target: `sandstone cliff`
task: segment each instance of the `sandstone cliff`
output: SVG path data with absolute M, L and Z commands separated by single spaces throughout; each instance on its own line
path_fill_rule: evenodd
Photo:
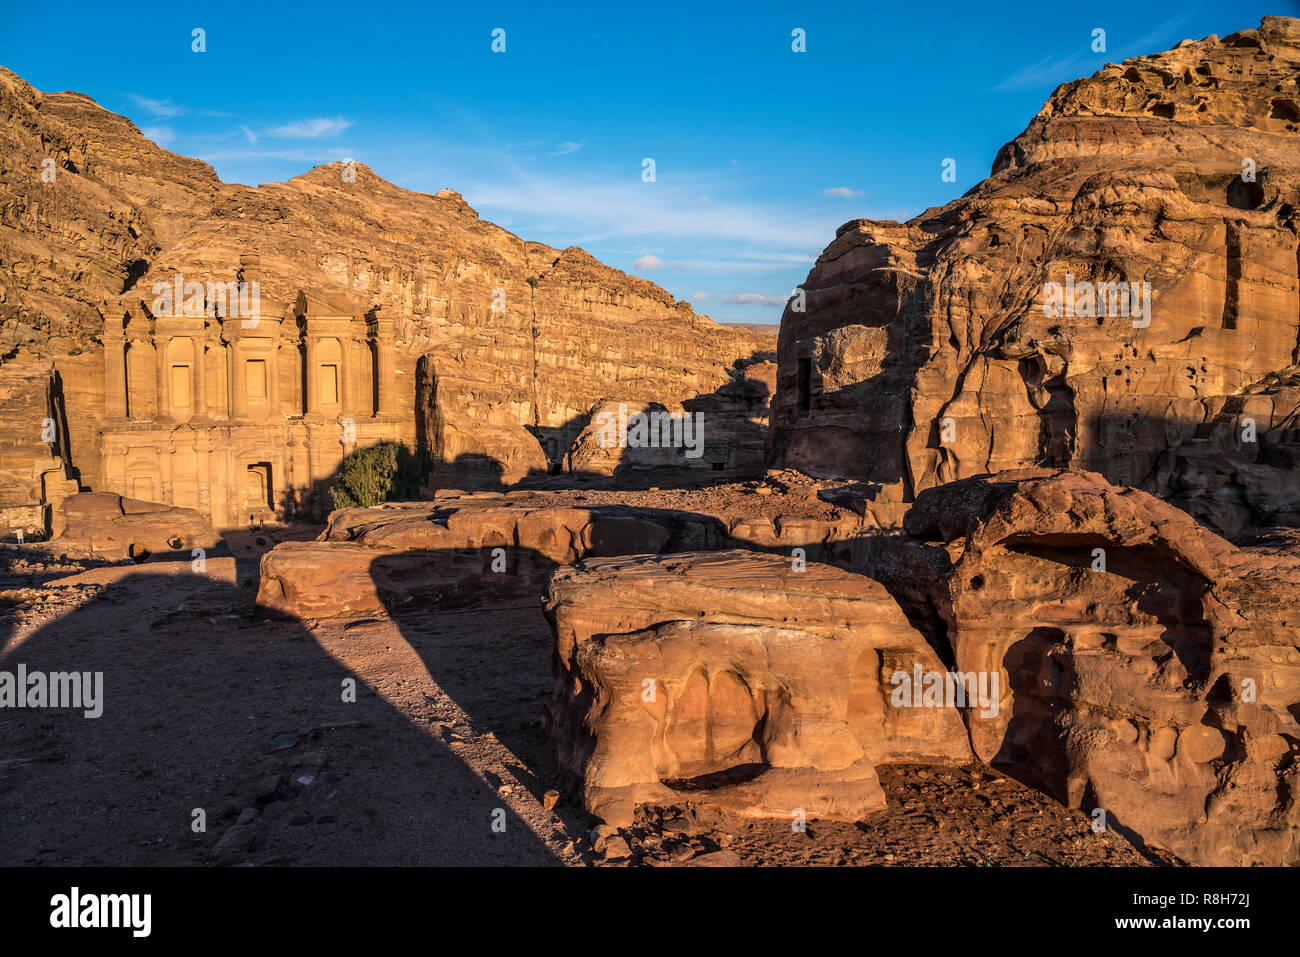
M 1023 133 L 1000 151 L 990 176 L 959 199 L 904 223 L 858 220 L 841 227 L 806 279 L 806 312 L 786 311 L 782 321 L 770 464 L 900 486 L 907 499 L 924 488 L 971 475 L 1032 464 L 1097 469 L 1113 481 L 1167 494 L 1179 469 L 1159 466 L 1163 454 L 1201 434 L 1227 401 L 1296 361 L 1300 316 L 1297 282 L 1300 185 L 1300 20 L 1268 16 L 1259 29 L 1183 43 L 1173 50 L 1128 61 L 1059 88 Z M 1228 532 L 1245 521 L 1239 509 L 1225 517 Z

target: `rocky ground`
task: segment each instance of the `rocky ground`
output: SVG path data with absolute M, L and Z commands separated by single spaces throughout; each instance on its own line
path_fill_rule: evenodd
M 733 514 L 756 518 L 812 519 L 832 521 L 845 517 L 846 509 L 836 504 L 836 492 L 846 495 L 866 485 L 862 483 L 812 478 L 794 470 L 769 471 L 763 478 L 746 481 L 717 483 L 697 488 L 602 489 L 574 487 L 574 482 L 566 476 L 537 480 L 535 489 L 523 488 L 505 493 L 507 499 L 525 505 L 532 503 L 554 506 L 578 506 L 589 508 L 604 505 L 616 505 L 708 514 Z M 478 496 L 485 498 L 495 493 L 481 492 Z
M 1090 819 L 991 771 L 894 765 L 881 769 L 890 808 L 853 825 L 810 821 L 802 832 L 781 821 L 752 821 L 688 806 L 646 807 L 623 832 L 598 827 L 561 790 L 539 712 L 551 690 L 550 633 L 538 603 L 444 609 L 405 607 L 396 619 L 271 622 L 252 617 L 257 557 L 276 540 L 314 536 L 314 527 L 230 535 L 232 559 L 212 559 L 201 575 L 184 563 L 109 564 L 8 547 L 0 561 L 1 669 L 104 671 L 104 716 L 94 720 L 64 709 L 0 711 L 0 818 L 6 822 L 2 864 L 327 865 L 357 864 L 780 865 L 1144 865 L 1176 862 L 1136 848 L 1114 833 L 1093 834 Z M 349 680 L 356 682 L 355 702 L 343 700 Z

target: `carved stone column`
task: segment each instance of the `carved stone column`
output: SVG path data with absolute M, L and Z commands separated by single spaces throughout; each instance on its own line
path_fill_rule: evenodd
M 248 416 L 247 389 L 247 374 L 246 359 L 240 337 L 237 333 L 231 337 L 232 363 L 232 417 L 237 420 L 245 420 Z
M 167 359 L 168 347 L 172 337 L 156 333 L 154 340 L 156 358 L 157 380 L 157 419 L 163 420 L 171 417 L 170 389 L 168 379 Z
M 121 317 L 110 316 L 106 317 L 104 335 L 105 411 L 107 419 L 126 419 L 128 407 L 127 400 L 126 343 Z
M 317 336 L 309 333 L 306 339 L 306 371 L 305 380 L 307 392 L 306 399 L 307 415 L 320 415 L 320 394 L 318 362 L 318 350 L 319 340 Z
M 275 335 L 272 339 L 271 351 L 267 361 L 267 400 L 269 413 L 273 421 L 280 421 L 283 417 L 283 411 L 280 406 L 280 348 L 278 328 Z
M 339 385 L 340 391 L 338 397 L 342 414 L 346 416 L 353 416 L 356 411 L 354 399 L 356 390 L 354 386 L 353 377 L 355 337 L 352 333 L 355 324 L 350 324 L 346 335 L 340 337 L 341 366 L 340 371 L 341 381 Z
M 376 372 L 378 377 L 377 390 L 378 395 L 377 414 L 381 416 L 389 416 L 395 413 L 395 375 L 394 360 L 396 347 L 394 338 L 391 334 L 387 336 L 382 335 L 376 338 L 377 367 Z
M 197 336 L 192 339 L 194 355 L 194 394 L 192 398 L 192 417 L 206 417 L 208 412 L 206 387 L 207 339 L 206 323 L 201 327 Z

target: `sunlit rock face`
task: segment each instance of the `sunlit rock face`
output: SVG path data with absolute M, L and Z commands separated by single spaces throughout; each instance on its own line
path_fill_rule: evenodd
M 1034 469 L 948 483 L 922 492 L 903 523 L 907 533 L 874 570 L 880 581 L 945 643 L 958 671 L 996 674 L 1001 706 L 967 715 L 974 754 L 1141 843 L 1170 849 L 1184 859 L 1201 865 L 1293 864 L 1300 860 L 1300 818 L 1292 796 L 1297 785 L 1300 699 L 1300 652 L 1291 623 L 1300 576 L 1295 548 L 1237 548 L 1178 509 L 1138 489 L 1113 487 L 1095 472 Z
M 1031 465 L 1095 468 L 1112 481 L 1167 492 L 1180 481 L 1178 467 L 1160 467 L 1161 454 L 1200 434 L 1233 397 L 1295 362 L 1300 320 L 1297 232 L 1300 227 L 1300 20 L 1269 16 L 1258 29 L 1182 44 L 1174 50 L 1130 60 L 1059 88 L 1026 130 L 999 152 L 991 175 L 958 200 L 903 223 L 858 220 L 842 226 L 805 281 L 806 312 L 787 307 L 781 326 L 771 448 L 772 465 L 902 486 L 906 494 L 966 476 Z M 1251 481 L 1236 483 L 1250 497 Z
M 554 693 L 547 717 L 561 769 L 581 793 L 586 810 L 607 821 L 627 823 L 636 804 L 695 799 L 748 816 L 789 819 L 794 808 L 820 819 L 854 821 L 885 804 L 875 766 L 885 762 L 963 763 L 969 759 L 966 731 L 958 712 L 950 708 L 895 708 L 891 703 L 894 673 L 941 672 L 941 661 L 882 586 L 866 577 L 817 563 L 796 569 L 783 557 L 744 550 L 586 560 L 556 572 L 548 584 L 547 609 L 555 633 Z

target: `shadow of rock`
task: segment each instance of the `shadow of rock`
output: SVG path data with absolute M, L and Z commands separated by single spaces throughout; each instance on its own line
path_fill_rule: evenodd
M 40 608 L 46 621 L 15 636 L 15 616 L 8 615 L 0 671 L 103 673 L 103 716 L 91 719 L 72 709 L 6 709 L 0 722 L 0 818 L 6 822 L 0 864 L 140 865 L 197 864 L 213 860 L 319 865 L 550 864 L 556 859 L 537 835 L 504 804 L 494 788 L 430 730 L 426 716 L 390 704 L 386 673 L 368 670 L 372 648 L 345 643 L 329 648 L 297 621 L 253 621 L 247 615 L 251 592 L 197 576 L 156 576 L 142 569 L 117 585 L 68 596 L 64 609 Z M 239 832 L 232 822 L 245 808 L 262 808 Z M 192 831 L 195 808 L 206 811 L 207 832 Z M 356 702 L 343 701 L 347 681 L 356 682 Z M 492 830 L 494 815 L 506 825 L 503 833 Z M 355 671 L 344 663 L 351 653 L 359 664 Z

